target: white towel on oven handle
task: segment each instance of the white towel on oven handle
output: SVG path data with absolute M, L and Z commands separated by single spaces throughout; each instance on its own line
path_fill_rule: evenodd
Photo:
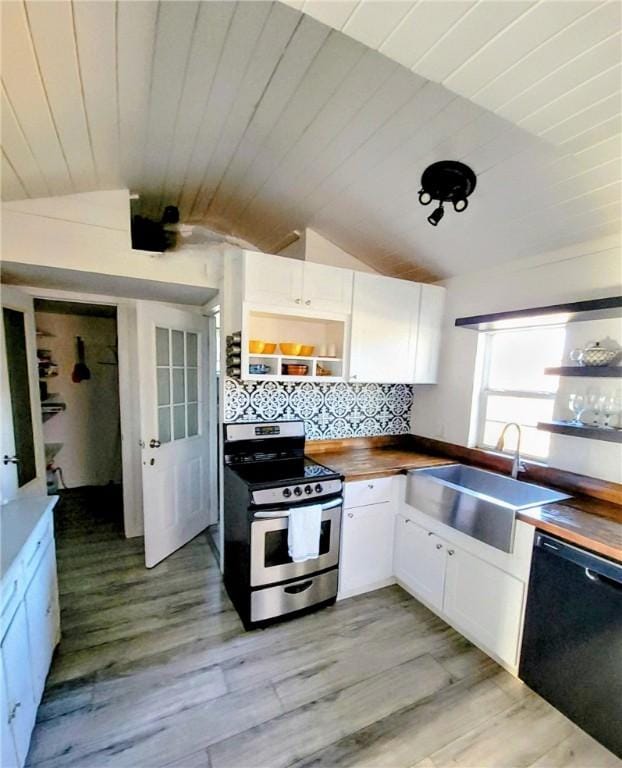
M 322 514 L 322 504 L 313 504 L 289 509 L 288 520 L 288 552 L 293 562 L 303 562 L 307 560 L 317 558 L 319 554 Z

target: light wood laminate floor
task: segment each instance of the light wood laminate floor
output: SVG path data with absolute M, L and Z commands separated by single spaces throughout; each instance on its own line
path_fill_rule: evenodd
M 94 493 L 71 492 L 58 504 L 56 516 L 63 638 L 51 669 L 27 764 L 49 768 L 157 768 L 276 768 L 288 766 L 374 766 L 420 768 L 517 766 L 607 768 L 620 765 L 620 761 L 396 586 L 344 601 L 333 608 L 267 629 L 245 633 L 228 599 L 206 537 L 199 537 L 152 570 L 144 569 L 141 539 L 122 539 L 118 512 L 111 518 L 112 503 L 100 489 Z

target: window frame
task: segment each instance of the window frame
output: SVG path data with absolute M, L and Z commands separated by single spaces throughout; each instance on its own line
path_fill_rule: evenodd
M 513 456 L 514 451 L 510 449 L 498 450 L 495 445 L 487 444 L 484 440 L 488 400 L 490 396 L 523 397 L 529 399 L 546 399 L 554 402 L 557 397 L 557 391 L 551 392 L 538 390 L 510 389 L 494 389 L 489 386 L 491 367 L 492 342 L 495 335 L 509 332 L 537 330 L 542 326 L 526 326 L 522 328 L 511 328 L 484 332 L 484 352 L 482 360 L 482 370 L 478 398 L 478 406 L 476 424 L 476 448 L 506 456 Z M 537 456 L 521 451 L 521 457 L 542 465 L 547 465 L 548 457 Z M 553 327 L 563 327 L 562 323 Z

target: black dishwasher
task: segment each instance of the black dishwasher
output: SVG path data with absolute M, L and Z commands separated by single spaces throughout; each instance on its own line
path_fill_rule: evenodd
M 610 750 L 622 758 L 622 565 L 536 531 L 533 554 L 519 672 L 519 677 L 530 687 Z

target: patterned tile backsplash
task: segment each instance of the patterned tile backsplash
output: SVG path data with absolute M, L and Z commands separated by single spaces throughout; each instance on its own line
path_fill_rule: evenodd
M 403 384 L 365 384 L 331 383 L 242 382 L 228 377 L 225 382 L 224 418 L 226 422 L 253 421 L 271 421 L 301 419 L 305 421 L 307 439 L 333 439 L 368 436 L 404 434 L 410 432 L 410 412 L 413 401 L 413 386 Z

